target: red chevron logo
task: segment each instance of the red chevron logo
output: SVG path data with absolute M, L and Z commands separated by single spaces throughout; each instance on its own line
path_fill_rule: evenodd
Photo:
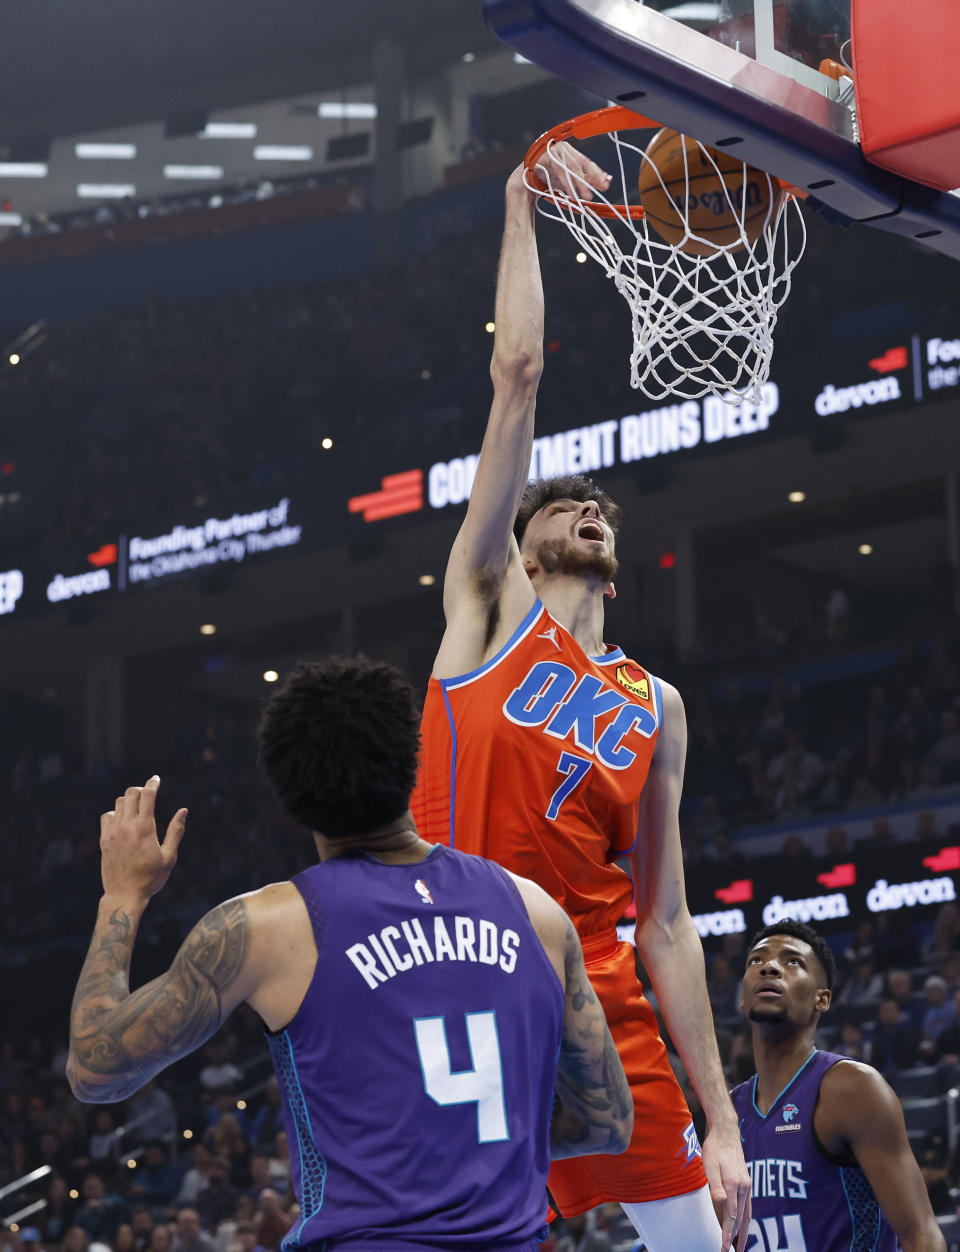
M 348 509 L 350 513 L 361 513 L 365 522 L 371 522 L 423 509 L 423 472 L 420 468 L 382 477 L 380 491 L 349 498 Z
M 817 876 L 817 881 L 828 889 L 853 886 L 856 882 L 856 867 L 854 863 L 844 863 L 837 865 L 831 870 Z
M 733 880 L 728 887 L 717 889 L 714 893 L 716 898 L 729 905 L 745 902 L 752 900 L 754 892 L 752 880 L 747 879 Z
M 923 859 L 923 865 L 927 867 L 934 872 L 953 871 L 960 870 L 960 846 L 950 846 L 942 849 L 939 853 Z

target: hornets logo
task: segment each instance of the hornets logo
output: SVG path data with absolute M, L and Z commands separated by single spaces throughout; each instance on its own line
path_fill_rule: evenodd
M 648 701 L 650 696 L 648 679 L 643 670 L 631 663 L 624 663 L 616 668 L 616 677 L 621 686 L 644 701 Z

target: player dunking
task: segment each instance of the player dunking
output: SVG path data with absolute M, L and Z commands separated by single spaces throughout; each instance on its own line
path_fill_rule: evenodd
M 634 1139 L 624 1157 L 562 1162 L 551 1169 L 549 1187 L 557 1211 L 573 1216 L 609 1199 L 621 1202 L 651 1252 L 673 1252 L 681 1231 L 683 1252 L 727 1250 L 749 1215 L 749 1183 L 733 1109 L 725 1088 L 705 985 L 702 947 L 685 902 L 678 816 L 687 737 L 680 695 L 603 642 L 603 601 L 617 568 L 613 544 L 621 511 L 584 477 L 554 480 L 524 489 L 531 457 L 535 401 L 542 364 L 543 297 L 534 230 L 534 202 L 517 169 L 506 186 L 506 222 L 497 284 L 492 406 L 467 514 L 449 557 L 444 588 L 445 629 L 424 706 L 421 767 L 413 809 L 424 837 L 486 856 L 540 883 L 569 913 L 580 934 L 591 980 L 601 1001 L 629 1078 L 635 1105 Z M 637 943 L 671 1033 L 707 1115 L 708 1131 L 702 1152 L 653 1015 L 636 977 L 633 948 L 618 942 L 615 927 L 634 889 L 614 860 L 630 853 L 636 887 Z M 607 186 L 610 176 L 568 147 L 565 162 L 598 190 Z M 722 1238 L 710 1197 L 723 1207 Z
M 99 1103 L 125 1099 L 159 1070 L 202 1044 L 242 1000 L 264 1020 L 281 1092 L 300 1214 L 283 1247 L 402 1248 L 409 1252 L 506 1249 L 537 1252 L 544 1233 L 544 1191 L 550 1156 L 624 1150 L 633 1124 L 629 1089 L 601 1009 L 590 988 L 574 927 L 542 890 L 481 859 L 434 847 L 419 838 L 408 809 L 418 750 L 417 708 L 412 689 L 392 667 L 360 659 L 301 666 L 269 702 L 260 731 L 261 755 L 268 775 L 289 814 L 313 830 L 320 863 L 293 878 L 221 904 L 194 927 L 167 973 L 131 994 L 126 983 L 140 915 L 169 877 L 184 830 L 185 810 L 175 815 L 160 846 L 153 814 L 159 778 L 129 789 L 101 819 L 103 898 L 72 1006 L 68 1079 L 77 1098 Z
M 833 995 L 834 961 L 828 945 L 810 926 L 785 920 L 763 928 L 750 945 L 742 987 L 742 1010 L 751 1022 L 757 1075 L 733 1091 L 748 1163 L 754 1180 L 748 1252 L 778 1252 L 784 1248 L 824 1252 L 893 1252 L 898 1246 L 906 1252 L 945 1252 L 945 1242 L 932 1211 L 925 1185 L 906 1134 L 903 1112 L 896 1095 L 876 1069 L 815 1048 L 814 1035 Z

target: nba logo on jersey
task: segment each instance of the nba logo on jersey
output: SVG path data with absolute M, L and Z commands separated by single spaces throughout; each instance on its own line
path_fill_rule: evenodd
M 414 884 L 415 889 L 424 903 L 434 904 L 434 900 L 430 891 L 422 879 L 417 879 Z
M 799 1113 L 799 1109 L 795 1104 L 791 1103 L 785 1105 L 782 1111 L 783 1121 L 789 1123 L 793 1121 Z

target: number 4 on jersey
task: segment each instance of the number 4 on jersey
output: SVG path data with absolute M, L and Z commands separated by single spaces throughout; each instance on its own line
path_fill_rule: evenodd
M 565 751 L 559 758 L 557 772 L 565 776 L 551 798 L 546 814 L 548 820 L 555 820 L 563 803 L 572 792 L 585 777 L 593 765 L 593 761 Z
M 445 1017 L 414 1019 L 414 1028 L 426 1093 L 439 1105 L 449 1105 L 477 1103 L 477 1136 L 480 1143 L 502 1141 L 509 1138 L 504 1097 L 502 1066 L 495 1012 L 477 1012 L 465 1014 L 467 1036 L 474 1069 L 453 1072 L 447 1039 Z

